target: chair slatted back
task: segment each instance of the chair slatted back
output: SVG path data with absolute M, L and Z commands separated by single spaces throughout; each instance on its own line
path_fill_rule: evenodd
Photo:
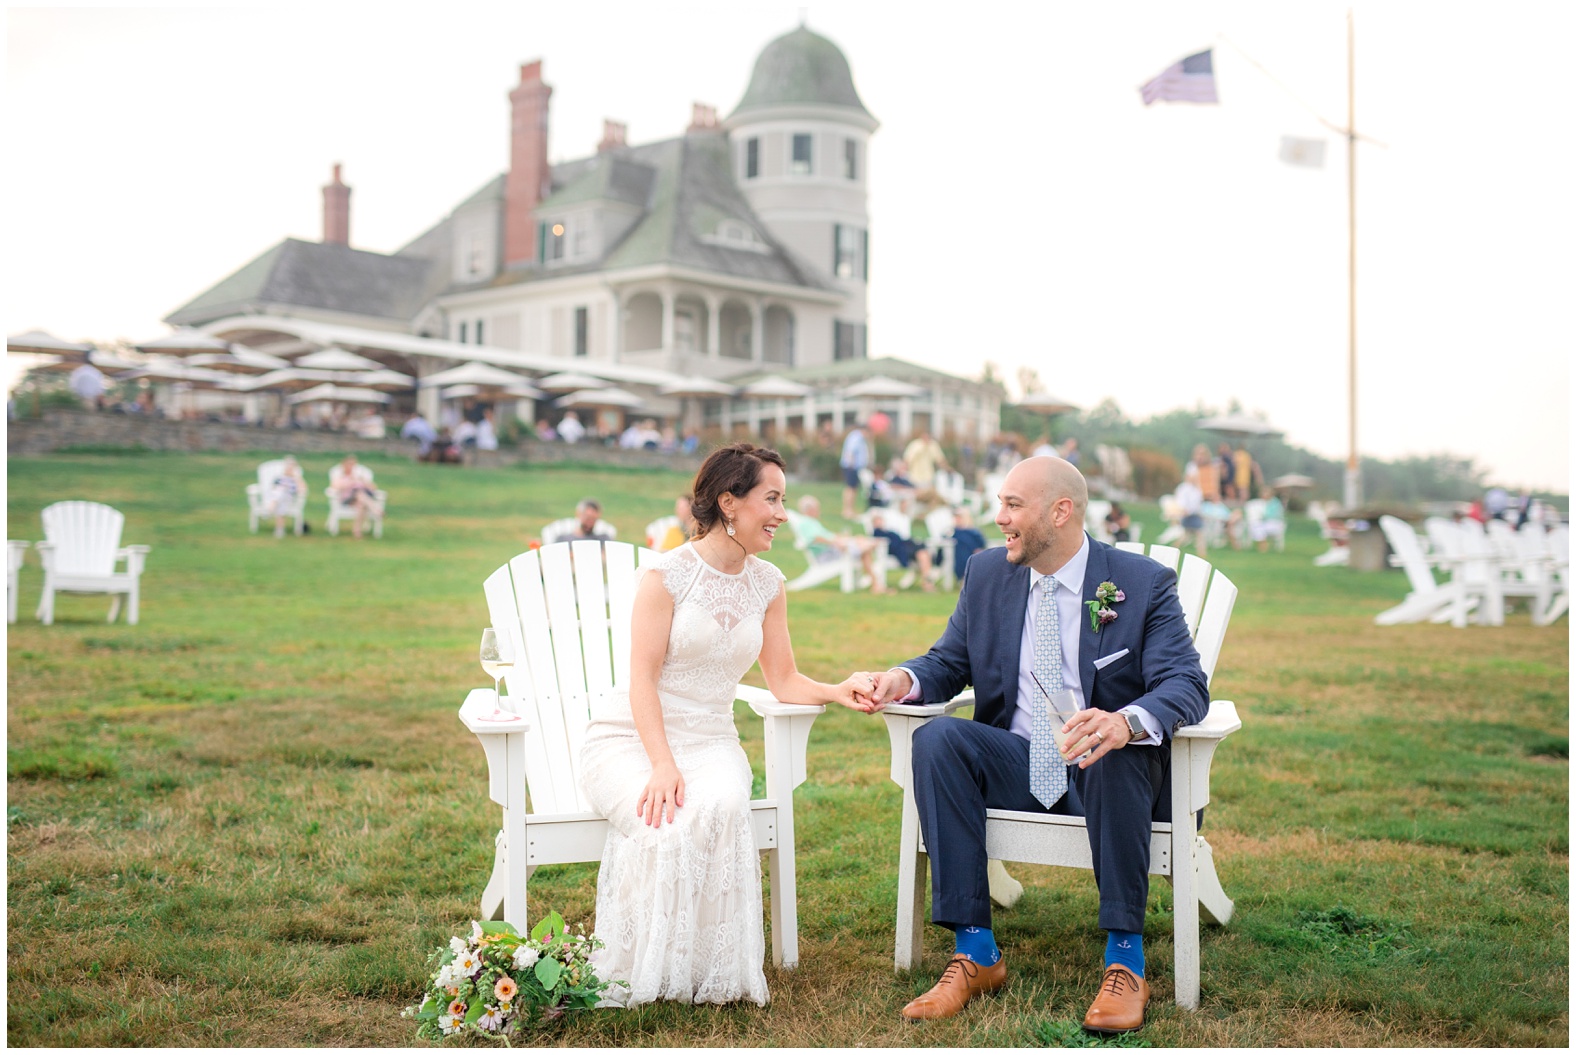
M 1412 590 L 1421 594 L 1432 593 L 1437 587 L 1420 540 L 1411 525 L 1393 516 L 1383 514 L 1379 519 L 1379 525 L 1407 577 Z
M 912 520 L 909 515 L 890 507 L 874 507 L 861 514 L 859 518 L 865 529 L 867 534 L 874 530 L 873 521 L 878 517 L 882 520 L 883 528 L 907 539 L 912 538 Z
M 41 515 L 45 539 L 54 546 L 54 567 L 58 573 L 69 575 L 107 576 L 113 574 L 124 523 L 124 515 L 106 504 L 84 501 L 66 501 L 53 504 L 43 509 Z
M 1212 679 L 1239 589 L 1222 572 L 1213 569 L 1209 562 L 1193 554 L 1184 555 L 1174 547 L 1155 545 L 1149 548 L 1149 557 L 1174 570 L 1180 557 L 1182 570 L 1178 580 L 1178 593 L 1189 632 L 1199 653 L 1201 666 L 1208 682 Z M 1119 542 L 1114 548 L 1141 555 L 1145 553 L 1144 544 L 1136 542 Z
M 493 573 L 483 585 L 495 630 L 507 630 L 515 649 L 515 673 L 509 682 L 507 695 L 532 727 L 525 739 L 527 789 L 533 813 L 577 812 L 590 809 L 579 787 L 579 761 L 594 697 L 627 688 L 634 597 L 639 570 L 659 555 L 625 543 L 579 540 L 524 552 Z
M 273 459 L 260 464 L 258 468 L 258 482 L 262 496 L 266 498 L 274 483 L 283 473 L 284 463 L 283 459 Z

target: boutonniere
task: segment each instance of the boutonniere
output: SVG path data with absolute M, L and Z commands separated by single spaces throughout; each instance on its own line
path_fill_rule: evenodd
M 1099 584 L 1095 592 L 1095 599 L 1085 602 L 1089 612 L 1092 632 L 1098 633 L 1103 626 L 1117 619 L 1117 612 L 1110 606 L 1125 600 L 1125 593 L 1116 587 L 1114 583 L 1107 581 Z

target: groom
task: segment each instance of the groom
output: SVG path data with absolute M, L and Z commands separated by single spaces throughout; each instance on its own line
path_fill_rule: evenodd
M 1076 467 L 1057 457 L 1033 457 L 1017 464 L 1004 479 L 996 521 L 1008 545 L 984 550 L 969 561 L 961 595 L 945 632 L 927 654 L 879 676 L 871 703 L 946 701 L 971 684 L 976 696 L 974 720 L 940 717 L 916 731 L 912 746 L 914 795 L 932 870 L 932 920 L 956 933 L 956 951 L 937 984 L 901 1011 L 910 1020 L 946 1018 L 959 1012 L 974 996 L 1003 986 L 1007 968 L 991 932 L 984 825 L 988 808 L 1085 816 L 1100 899 L 1099 926 L 1108 932 L 1104 978 L 1083 1023 L 1087 1030 L 1116 1034 L 1141 1028 L 1148 998 L 1141 936 L 1147 900 L 1151 822 L 1169 819 L 1169 739 L 1178 727 L 1203 720 L 1208 706 L 1207 684 L 1177 596 L 1175 574 L 1152 560 L 1092 541 L 1083 531 L 1088 486 Z M 1068 723 L 1053 722 L 1045 703 L 1064 689 L 1071 689 L 1082 708 Z M 1051 733 L 1059 726 L 1068 732 L 1066 757 L 1056 752 Z

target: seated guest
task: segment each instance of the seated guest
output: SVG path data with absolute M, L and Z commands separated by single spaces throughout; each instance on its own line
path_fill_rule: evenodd
M 679 524 L 669 527 L 663 538 L 656 540 L 656 549 L 660 552 L 666 552 L 680 547 L 693 536 L 696 526 L 692 513 L 690 495 L 681 495 L 675 502 L 674 512 Z
M 612 540 L 616 538 L 616 528 L 601 519 L 602 508 L 598 500 L 591 498 L 585 498 L 577 505 L 575 513 L 576 528 L 565 538 L 569 540 L 578 539 L 599 539 Z
M 483 451 L 496 451 L 499 447 L 490 407 L 483 410 L 481 420 L 475 424 L 475 444 L 477 449 Z
M 1104 519 L 1105 529 L 1110 536 L 1113 542 L 1129 541 L 1130 536 L 1130 518 L 1121 507 L 1119 503 L 1113 501 Z
M 275 517 L 274 537 L 282 538 L 285 532 L 284 526 L 287 513 L 293 514 L 300 497 L 305 494 L 306 484 L 301 467 L 293 456 L 287 455 L 283 460 L 279 475 L 272 481 L 268 494 L 268 507 Z
M 477 425 L 468 419 L 463 419 L 458 422 L 453 431 L 453 440 L 463 448 L 474 448 L 476 444 L 477 432 Z
M 585 426 L 580 422 L 577 412 L 571 410 L 566 412 L 558 424 L 556 429 L 559 439 L 567 443 L 578 443 L 585 434 Z
M 875 510 L 870 519 L 872 537 L 885 539 L 887 543 L 887 553 L 906 571 L 899 581 L 899 588 L 905 589 L 912 585 L 917 573 L 922 589 L 926 592 L 934 592 L 935 573 L 932 564 L 932 557 L 928 548 L 885 527 L 883 511 Z
M 974 525 L 971 511 L 965 507 L 959 507 L 954 512 L 955 521 L 952 536 L 954 543 L 954 574 L 961 583 L 964 576 L 965 567 L 969 558 L 974 554 L 986 548 L 986 542 L 983 535 Z
M 416 439 L 418 444 L 417 459 L 423 461 L 427 460 L 437 435 L 431 424 L 418 409 L 402 426 L 400 434 L 403 439 Z
M 828 560 L 844 553 L 857 553 L 866 576 L 870 580 L 872 593 L 889 592 L 882 578 L 876 576 L 871 555 L 880 542 L 877 538 L 835 534 L 819 521 L 820 503 L 814 495 L 805 495 L 799 500 L 799 512 L 790 514 L 790 526 L 805 544 L 812 561 Z
M 1254 521 L 1250 526 L 1253 540 L 1261 552 L 1267 552 L 1272 539 L 1283 540 L 1286 528 L 1284 504 L 1274 490 L 1266 488 L 1262 493 L 1265 503 L 1262 519 Z

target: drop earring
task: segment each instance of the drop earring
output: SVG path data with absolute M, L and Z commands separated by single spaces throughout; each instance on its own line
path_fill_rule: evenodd
M 736 534 L 736 531 L 731 521 L 725 521 L 725 529 L 728 536 L 733 538 Z

